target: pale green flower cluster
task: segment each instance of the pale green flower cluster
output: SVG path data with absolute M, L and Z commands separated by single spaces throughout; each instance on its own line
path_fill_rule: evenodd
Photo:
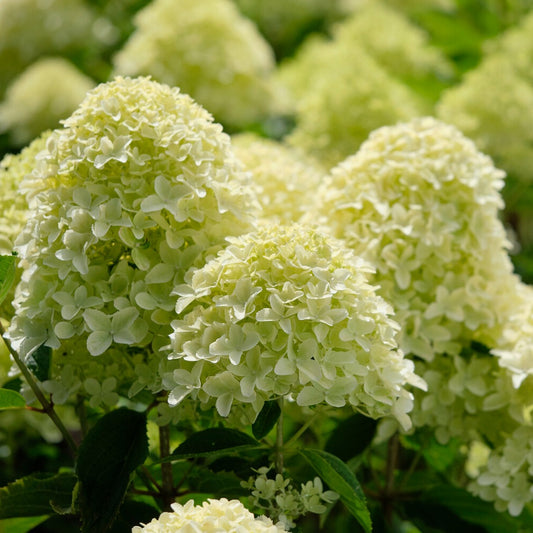
M 529 181 L 533 181 L 533 148 L 533 134 L 530 126 L 533 120 L 533 84 L 516 66 L 512 55 L 497 53 L 487 56 L 475 69 L 466 73 L 461 83 L 445 91 L 437 105 L 436 112 L 439 118 L 455 125 L 466 135 L 475 141 L 479 148 L 492 156 L 499 165 L 516 178 Z
M 389 74 L 360 44 L 331 41 L 315 38 L 305 43 L 298 54 L 280 68 L 280 79 L 291 91 L 297 100 L 296 127 L 287 139 L 289 143 L 317 157 L 325 166 L 332 166 L 355 152 L 371 131 L 381 126 L 391 124 L 423 114 L 423 107 L 416 95 L 406 86 Z
M 412 420 L 415 427 L 430 426 L 441 444 L 456 436 L 466 443 L 481 439 L 493 443 L 495 458 L 508 445 L 506 438 L 527 421 L 527 410 L 531 407 L 532 366 L 530 357 L 532 290 L 523 285 L 514 274 L 507 252 L 509 246 L 503 226 L 497 217 L 502 204 L 499 192 L 504 174 L 454 127 L 430 118 L 420 118 L 405 124 L 382 128 L 374 132 L 357 153 L 333 169 L 318 192 L 318 213 L 333 235 L 344 238 L 352 250 L 376 266 L 376 274 L 372 281 L 380 285 L 379 293 L 393 304 L 401 329 L 399 344 L 406 354 L 415 356 L 417 373 L 427 382 L 428 393 L 416 392 Z M 513 508 L 516 494 L 496 488 L 515 484 L 512 471 L 484 492 L 485 496 Z
M 533 375 L 533 287 L 521 283 L 517 288 L 520 299 L 516 298 L 513 311 L 508 321 L 504 326 L 501 336 L 498 340 L 497 346 L 491 352 L 498 357 L 500 366 L 507 369 L 511 375 L 514 387 L 519 388 L 523 381 Z
M 509 436 L 504 445 L 495 450 L 491 450 L 485 465 L 481 467 L 479 475 L 470 483 L 469 488 L 473 493 L 486 500 L 495 502 L 496 509 L 502 512 L 507 510 L 512 516 L 518 516 L 526 505 L 533 501 L 533 427 L 529 425 L 519 427 Z
M 158 81 L 179 87 L 208 109 L 220 121 L 235 128 L 259 121 L 274 112 L 281 96 L 274 86 L 271 76 L 275 66 L 273 53 L 269 45 L 261 36 L 252 22 L 243 17 L 231 0 L 155 0 L 136 15 L 136 30 L 124 47 L 114 58 L 116 73 L 131 75 L 151 75 Z
M 20 194 L 19 189 L 20 184 L 25 175 L 31 173 L 35 165 L 35 160 L 38 154 L 45 148 L 46 140 L 50 132 L 45 132 L 42 136 L 34 140 L 31 144 L 16 155 L 10 154 L 6 155 L 0 163 L 0 185 L 2 192 L 0 199 L 0 255 L 11 255 L 14 249 L 14 244 L 26 221 L 28 214 L 28 205 L 24 195 Z M 21 276 L 19 272 L 13 286 L 0 305 L 0 318 L 10 319 L 13 314 L 12 302 L 15 290 L 15 286 Z
M 369 416 L 376 417 L 392 414 L 406 428 L 411 425 L 407 412 L 411 409 L 412 395 L 404 389 L 404 385 L 425 386 L 413 372 L 413 362 L 404 359 L 396 344 L 398 324 L 390 318 L 392 310 L 367 282 L 372 267 L 351 254 L 340 242 L 302 226 L 272 226 L 229 240 L 230 244 L 214 259 L 188 276 L 187 283 L 175 288 L 179 295 L 176 310 L 183 315 L 173 323 L 171 358 L 181 360 L 181 368 L 168 375 L 165 382 L 175 384 L 169 395 L 169 404 L 177 404 L 190 395 L 205 404 L 215 404 L 220 416 L 228 416 L 234 402 L 249 404 L 256 415 L 266 400 L 287 396 L 303 407 L 326 403 L 335 407 L 349 405 Z
M 299 490 L 293 486 L 290 479 L 286 479 L 279 473 L 273 478 L 268 477 L 269 467 L 262 467 L 257 470 L 257 476 L 251 476 L 247 481 L 240 484 L 251 491 L 251 504 L 253 509 L 260 509 L 270 518 L 283 524 L 288 531 L 295 526 L 295 520 L 308 513 L 322 514 L 326 512 L 328 504 L 332 504 L 339 498 L 338 494 L 332 491 L 324 491 L 321 479 L 317 476 L 311 481 L 301 484 L 301 489 Z
M 9 81 L 40 56 L 64 53 L 84 45 L 91 34 L 91 29 L 95 16 L 83 0 L 1 0 L 0 5 L 0 61 L 2 67 L 0 74 L 0 96 L 3 92 Z M 34 91 L 38 93 L 37 86 Z
M 381 287 L 380 293 L 393 304 L 402 327 L 400 346 L 406 352 L 431 361 L 435 354 L 456 354 L 473 340 L 492 346 L 515 303 L 517 279 L 512 274 L 512 266 L 507 254 L 509 245 L 504 228 L 498 218 L 498 210 L 503 206 L 500 194 L 504 173 L 496 169 L 489 158 L 483 154 L 455 128 L 428 117 L 374 131 L 357 153 L 334 168 L 318 193 L 317 211 L 335 237 L 344 238 L 355 253 L 364 257 L 377 267 L 376 281 Z
M 99 403 L 110 405 L 116 385 L 131 387 L 130 395 L 144 389 L 160 390 L 159 364 L 166 365 L 162 347 L 167 346 L 176 300 L 173 290 L 189 267 L 219 250 L 227 236 L 251 229 L 252 199 L 245 190 L 246 179 L 231 150 L 229 138 L 202 107 L 178 90 L 146 79 L 118 78 L 91 91 L 62 128 L 51 133 L 33 171 L 23 182 L 32 214 L 15 245 L 25 271 L 15 299 L 16 313 L 9 334 L 23 357 L 43 343 L 56 351 L 55 360 L 58 392 L 65 397 L 82 381 L 84 389 Z M 90 378 L 99 380 L 98 388 Z
M 428 34 L 421 28 L 412 23 L 402 12 L 378 0 L 374 0 L 367 2 L 363 2 L 361 6 L 355 9 L 352 15 L 334 29 L 334 39 L 340 43 L 352 44 L 359 44 L 390 73 L 397 77 L 406 81 L 423 80 L 429 78 L 449 78 L 452 74 L 452 67 L 441 51 L 437 48 L 430 45 Z
M 46 130 L 59 126 L 59 120 L 67 118 L 76 108 L 83 99 L 88 91 L 94 87 L 95 83 L 79 71 L 67 60 L 58 57 L 41 59 L 34 63 L 9 85 L 4 100 L 0 105 L 0 130 L 9 132 L 12 142 L 18 145 L 24 145 Z
M 508 61 L 516 70 L 518 74 L 530 83 L 533 83 L 533 12 L 531 12 L 531 2 L 528 6 L 520 5 L 516 6 L 516 10 L 521 10 L 524 15 L 520 17 L 519 22 L 493 40 L 489 41 L 485 44 L 485 48 L 488 55 L 495 54 L 505 55 Z M 522 1 L 512 3 L 519 4 L 529 3 Z M 530 13 L 524 14 L 528 9 Z
M 251 172 L 252 178 L 251 184 L 254 189 L 262 210 L 260 214 L 261 218 L 274 223 L 289 224 L 300 219 L 312 203 L 317 188 L 323 177 L 324 172 L 319 165 L 293 148 L 273 140 L 259 137 L 252 134 L 240 134 L 232 138 L 232 143 L 236 156 L 243 164 L 246 170 Z
M 285 533 L 286 529 L 280 524 L 275 525 L 269 518 L 262 516 L 256 517 L 237 500 L 228 500 L 224 498 L 218 500 L 214 499 L 209 499 L 201 505 L 195 506 L 194 501 L 190 500 L 183 505 L 176 503 L 171 504 L 172 512 L 163 512 L 158 519 L 153 519 L 150 523 L 133 527 L 132 533 L 187 533 L 191 532 L 214 533 Z
M 36 156 L 45 149 L 47 139 L 51 132 L 45 132 L 42 136 L 36 139 L 18 154 L 7 154 L 0 163 L 0 181 L 2 193 L 0 200 L 0 255 L 10 255 L 14 248 L 14 242 L 26 222 L 28 207 L 26 199 L 19 191 L 20 183 L 26 175 L 31 173 L 36 164 Z

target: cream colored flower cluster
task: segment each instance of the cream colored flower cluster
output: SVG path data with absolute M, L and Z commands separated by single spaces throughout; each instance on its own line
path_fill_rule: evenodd
M 287 139 L 289 143 L 315 156 L 326 166 L 332 166 L 355 152 L 371 131 L 382 126 L 411 118 L 423 114 L 423 105 L 412 91 L 386 71 L 365 49 L 360 43 L 341 40 L 330 41 L 320 37 L 313 37 L 303 44 L 296 56 L 280 66 L 279 79 L 291 92 L 296 100 L 296 127 Z
M 457 126 L 465 135 L 474 140 L 479 148 L 492 156 L 501 167 L 520 180 L 533 181 L 533 152 L 532 148 L 533 136 L 530 125 L 533 119 L 533 85 L 514 64 L 514 56 L 501 53 L 495 53 L 488 56 L 474 69 L 466 73 L 461 83 L 445 91 L 437 105 L 436 112 L 439 118 Z M 533 47 L 533 39 L 529 38 L 531 42 Z
M 298 221 L 304 214 L 312 203 L 318 186 L 323 178 L 324 172 L 319 165 L 298 151 L 288 146 L 270 139 L 261 138 L 252 134 L 241 134 L 232 137 L 232 143 L 236 156 L 243 164 L 246 170 L 251 172 L 252 178 L 251 183 L 262 209 L 260 215 L 263 220 L 276 223 L 287 224 Z
M 429 35 L 421 28 L 412 23 L 403 13 L 385 2 L 377 0 L 363 2 L 359 7 L 355 8 L 353 13 L 334 30 L 334 37 L 338 42 L 351 43 L 358 43 L 391 74 L 406 81 L 427 80 L 431 78 L 443 79 L 448 78 L 452 75 L 452 67 L 439 48 L 434 47 L 429 44 Z
M 12 142 L 18 145 L 26 144 L 46 130 L 59 126 L 59 120 L 67 118 L 79 105 L 88 91 L 94 87 L 95 83 L 79 71 L 68 61 L 60 57 L 41 59 L 30 66 L 16 79 L 11 83 L 6 92 L 5 99 L 0 105 L 0 130 L 8 131 Z
M 486 500 L 495 502 L 496 509 L 500 511 L 507 511 L 513 516 L 518 516 L 526 505 L 533 501 L 533 435 L 533 427 L 529 425 L 515 428 L 503 446 L 495 450 L 491 450 L 485 465 L 481 467 L 479 475 L 470 483 L 469 488 L 473 493 Z
M 0 6 L 0 63 L 3 67 L 0 71 L 0 96 L 8 83 L 26 67 L 40 56 L 59 54 L 84 46 L 90 37 L 92 25 L 94 21 L 94 14 L 83 0 L 1 0 Z
M 19 191 L 20 184 L 24 177 L 32 172 L 36 164 L 36 156 L 45 149 L 48 136 L 51 132 L 46 132 L 16 155 L 10 154 L 6 155 L 0 163 L 0 181 L 2 193 L 0 197 L 0 255 L 10 255 L 14 248 L 14 242 L 26 222 L 28 207 L 26 199 Z
M 230 0 L 154 0 L 136 16 L 137 29 L 123 48 L 114 58 L 116 73 L 134 76 L 151 75 L 158 81 L 179 87 L 208 109 L 220 122 L 237 128 L 259 121 L 274 111 L 278 101 L 278 93 L 270 79 L 275 66 L 273 53 L 267 42 L 263 39 L 252 22 L 244 18 Z
M 227 417 L 234 402 L 249 404 L 256 415 L 266 400 L 290 395 L 300 407 L 326 403 L 335 407 L 350 405 L 369 416 L 378 417 L 392 413 L 404 427 L 410 427 L 409 412 L 413 397 L 403 387 L 407 384 L 425 386 L 413 372 L 413 362 L 404 359 L 396 344 L 398 324 L 390 318 L 392 310 L 367 282 L 371 267 L 353 255 L 339 242 L 305 227 L 272 226 L 229 240 L 230 244 L 217 257 L 193 273 L 189 281 L 176 289 L 179 295 L 177 310 L 183 316 L 172 323 L 172 358 L 181 360 L 181 368 L 166 378 L 166 383 L 174 382 L 168 402 L 176 404 L 189 395 L 207 404 L 215 402 L 218 413 Z
M 14 249 L 14 244 L 25 223 L 28 216 L 28 205 L 24 195 L 20 194 L 19 189 L 20 184 L 25 175 L 31 173 L 35 165 L 35 160 L 38 154 L 45 148 L 46 140 L 50 132 L 46 132 L 18 154 L 14 155 L 10 154 L 6 155 L 0 163 L 0 186 L 2 193 L 0 197 L 0 255 L 11 255 Z M 13 314 L 12 302 L 15 290 L 15 286 L 20 276 L 20 271 L 7 297 L 0 304 L 0 318 L 10 319 Z
M 270 468 L 262 467 L 257 470 L 257 476 L 251 476 L 247 481 L 240 484 L 251 491 L 251 502 L 254 509 L 262 509 L 267 516 L 280 522 L 288 529 L 295 528 L 295 520 L 308 513 L 322 514 L 326 512 L 328 504 L 332 504 L 339 498 L 338 494 L 332 491 L 324 491 L 321 479 L 317 476 L 311 481 L 301 484 L 300 490 L 296 489 L 292 484 L 290 479 L 286 479 L 279 473 L 273 478 L 268 476 Z
M 134 390 L 159 389 L 158 367 L 170 333 L 176 299 L 172 288 L 182 281 L 186 270 L 220 248 L 226 235 L 234 235 L 251 228 L 252 197 L 245 191 L 245 178 L 230 148 L 229 138 L 204 109 L 178 90 L 146 79 L 119 78 L 94 89 L 61 128 L 50 135 L 33 171 L 23 183 L 32 213 L 16 244 L 25 271 L 15 299 L 16 314 L 9 333 L 23 357 L 43 343 L 57 350 L 56 363 L 62 367 L 71 362 L 89 395 L 97 388 L 89 379 L 100 376 L 88 373 L 92 363 L 103 371 L 100 390 L 110 392 L 116 383 L 107 380 L 112 363 L 129 366 L 135 377 Z M 70 378 L 66 367 L 60 372 L 67 382 Z M 102 356 L 100 361 L 87 356 Z
M 389 74 L 361 47 L 357 45 L 348 46 L 332 44 L 327 46 L 321 46 L 318 41 L 313 41 L 301 51 L 312 50 L 309 55 L 319 59 L 321 65 L 316 71 L 320 77 L 307 77 L 305 59 L 302 60 L 302 74 L 298 73 L 300 58 L 296 56 L 293 64 L 298 82 L 306 85 L 305 93 L 298 99 L 296 118 L 296 127 L 287 139 L 288 143 L 315 156 L 326 166 L 332 166 L 355 152 L 371 131 L 382 126 L 410 119 L 423 113 L 423 109 L 417 97 L 404 85 Z M 357 56 L 357 62 L 352 61 Z
M 435 354 L 457 354 L 473 340 L 493 346 L 506 320 L 518 299 L 516 291 L 517 279 L 512 273 L 512 266 L 507 254 L 508 244 L 504 228 L 498 218 L 498 210 L 503 206 L 500 194 L 504 173 L 496 169 L 489 158 L 483 154 L 455 128 L 428 117 L 374 131 L 356 154 L 335 167 L 318 192 L 318 212 L 334 236 L 345 239 L 350 247 L 377 267 L 376 281 L 381 287 L 380 294 L 393 303 L 402 328 L 400 345 L 405 352 L 431 361 Z
M 527 411 L 531 408 L 532 368 L 530 356 L 532 293 L 514 274 L 507 252 L 509 246 L 503 226 L 498 217 L 502 202 L 499 192 L 504 174 L 454 127 L 429 117 L 375 131 L 356 154 L 334 168 L 317 195 L 320 200 L 317 209 L 323 223 L 335 236 L 345 238 L 352 250 L 376 265 L 376 276 L 371 280 L 380 286 L 379 294 L 391 302 L 401 327 L 399 346 L 417 361 L 416 371 L 427 383 L 428 393 L 415 392 L 415 406 L 411 415 L 415 427 L 428 426 L 434 429 L 437 439 L 444 444 L 453 436 L 467 443 L 485 438 L 494 448 L 488 465 L 497 464 L 510 443 L 507 438 L 524 425 L 529 426 Z M 521 486 L 523 474 L 501 471 L 498 482 L 484 478 L 484 497 L 498 501 L 500 505 L 516 511 L 516 495 L 508 487 Z M 530 493 L 521 495 L 529 502 Z
M 286 529 L 279 525 L 275 525 L 268 517 L 256 517 L 244 507 L 239 500 L 228 500 L 223 498 L 219 500 L 211 499 L 196 507 L 192 499 L 183 505 L 176 503 L 171 504 L 172 512 L 163 512 L 158 519 L 154 519 L 149 523 L 142 526 L 134 526 L 131 533 L 187 533 L 191 532 L 214 533 L 285 533 Z

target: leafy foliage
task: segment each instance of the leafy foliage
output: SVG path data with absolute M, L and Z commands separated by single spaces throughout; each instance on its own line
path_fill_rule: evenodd
M 80 509 L 83 527 L 81 531 L 94 533 L 107 531 L 114 520 L 123 500 L 134 470 L 145 461 L 148 451 L 148 442 L 146 432 L 146 420 L 145 415 L 125 408 L 121 408 L 102 417 L 87 435 L 80 448 L 75 471 L 80 482 L 77 491 L 77 504 Z

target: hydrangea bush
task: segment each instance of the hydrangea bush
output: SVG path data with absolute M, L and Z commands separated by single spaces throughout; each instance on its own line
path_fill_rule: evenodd
M 2 117 L 0 182 L 3 186 L 0 239 L 0 503 L 0 530 L 102 533 L 173 531 L 422 532 L 472 531 L 490 533 L 533 531 L 533 289 L 524 282 L 533 280 L 529 130 L 531 75 L 531 0 L 335 1 L 183 0 L 126 0 L 122 1 L 0 0 Z M 103 84 L 70 99 L 82 73 Z M 63 109 L 49 123 L 54 102 Z M 33 139 L 46 126 L 56 129 Z
M 252 199 L 243 188 L 246 177 L 239 169 L 226 136 L 208 113 L 185 94 L 145 78 L 136 79 L 118 78 L 93 90 L 61 128 L 51 133 L 32 173 L 27 175 L 21 187 L 27 194 L 31 215 L 15 246 L 25 271 L 15 300 L 16 312 L 9 334 L 24 357 L 43 344 L 56 351 L 57 378 L 62 388 L 76 388 L 81 380 L 93 403 L 114 404 L 119 396 L 102 396 L 102 390 L 110 391 L 119 383 L 133 385 L 132 395 L 146 386 L 155 392 L 161 387 L 156 371 L 167 339 L 175 305 L 174 286 L 182 281 L 187 268 L 222 245 L 225 236 L 251 228 Z M 69 397 L 55 389 L 55 401 Z
M 151 75 L 158 81 L 179 86 L 209 110 L 220 121 L 234 128 L 241 128 L 251 123 L 257 122 L 274 112 L 283 99 L 280 91 L 275 88 L 272 78 L 275 64 L 272 50 L 250 21 L 242 17 L 231 0 L 208 0 L 201 2 L 190 0 L 156 0 L 136 15 L 137 29 L 114 59 L 116 73 L 133 76 Z

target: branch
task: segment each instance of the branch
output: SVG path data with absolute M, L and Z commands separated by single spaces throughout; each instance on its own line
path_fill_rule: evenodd
M 77 446 L 72 437 L 72 436 L 54 410 L 53 403 L 47 400 L 33 375 L 21 359 L 12 346 L 10 341 L 5 337 L 5 330 L 0 321 L 0 335 L 14 360 L 33 392 L 35 396 L 42 406 L 42 410 L 53 422 L 59 430 L 74 455 L 77 453 Z

